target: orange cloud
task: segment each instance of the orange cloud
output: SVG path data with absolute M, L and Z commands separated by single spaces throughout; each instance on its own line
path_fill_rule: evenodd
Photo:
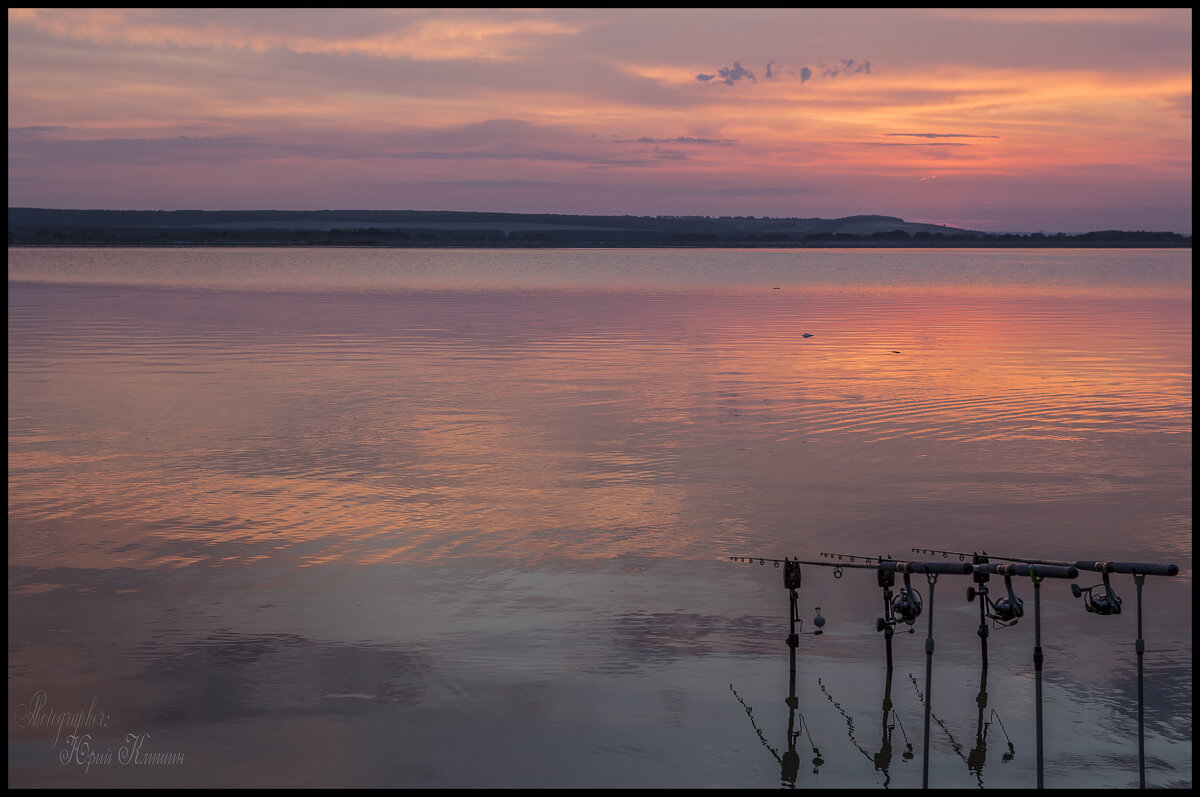
M 57 38 L 108 46 L 173 47 L 218 50 L 243 50 L 260 53 L 281 49 L 304 54 L 355 55 L 392 59 L 441 60 L 501 60 L 516 57 L 532 38 L 578 34 L 580 27 L 553 20 L 532 18 L 491 20 L 451 17 L 407 20 L 397 16 L 398 29 L 377 34 L 352 37 L 324 37 L 282 32 L 265 32 L 228 24 L 182 24 L 161 20 L 153 9 L 79 9 L 9 9 L 9 26 L 21 26 Z

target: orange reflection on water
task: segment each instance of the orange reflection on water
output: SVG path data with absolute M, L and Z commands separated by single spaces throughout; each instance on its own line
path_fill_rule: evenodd
M 762 533 L 811 534 L 853 523 L 917 525 L 932 516 L 1012 511 L 1028 518 L 1033 503 L 1058 522 L 1084 502 L 1126 497 L 1129 515 L 1149 515 L 1145 533 L 1165 547 L 1179 545 L 1190 515 L 1190 303 L 1170 300 L 950 294 L 920 290 L 826 293 L 786 286 L 777 291 L 529 296 L 517 293 L 394 303 L 348 295 L 321 299 L 321 316 L 306 315 L 314 298 L 260 295 L 222 331 L 181 337 L 170 319 L 152 319 L 122 340 L 119 328 L 92 349 L 86 324 L 60 348 L 22 352 L 9 415 L 30 430 L 10 429 L 10 563 L 40 566 L 170 568 L 193 564 L 438 562 L 458 558 L 591 560 L 627 555 L 709 557 Z M 322 319 L 357 319 L 358 327 L 321 327 Z

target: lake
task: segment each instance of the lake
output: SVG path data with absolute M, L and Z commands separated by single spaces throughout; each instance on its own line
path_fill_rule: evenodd
M 427 249 L 9 249 L 9 787 L 37 787 L 918 788 L 1034 788 L 1041 771 L 1047 788 L 1135 788 L 1139 782 L 1138 637 L 1144 638 L 1144 769 L 1148 787 L 1192 786 L 1191 250 L 431 250 Z M 1124 610 L 1107 616 L 1084 610 L 1104 589 L 1100 572 L 1081 571 L 1076 579 L 1012 577 L 1025 614 L 1011 627 L 990 621 L 984 658 L 972 576 L 911 574 L 924 613 L 895 627 L 890 675 L 878 623 L 887 607 L 875 568 L 850 567 L 850 556 L 955 563 L 978 553 L 1051 561 L 1176 563 L 1178 576 L 1108 579 Z M 771 559 L 802 558 L 797 648 L 788 647 L 790 594 Z M 988 598 L 1005 598 L 1004 578 L 991 576 Z

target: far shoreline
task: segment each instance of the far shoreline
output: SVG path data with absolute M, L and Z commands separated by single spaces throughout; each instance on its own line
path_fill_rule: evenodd
M 1173 251 L 1193 248 L 1189 239 L 1186 243 L 1167 245 L 1159 243 L 1134 244 L 1060 243 L 1048 244 L 962 243 L 932 244 L 915 242 L 910 244 L 884 243 L 742 244 L 737 243 L 707 244 L 596 244 L 550 243 L 546 244 L 518 243 L 501 245 L 489 244 L 475 245 L 463 243 L 433 244 L 353 244 L 330 242 L 308 243 L 218 243 L 198 242 L 158 243 L 44 243 L 10 242 L 7 249 L 285 249 L 422 250 L 437 249 L 477 251 L 484 250 L 736 250 L 797 250 L 930 250 L 935 251 L 989 249 L 1024 250 L 1156 250 Z
M 787 217 L 599 216 L 443 211 L 136 211 L 64 210 L 9 207 L 8 244 L 14 246 L 165 247 L 288 247 L 520 249 L 572 248 L 577 249 L 709 249 L 1108 248 L 1191 248 L 1191 235 L 1161 231 L 1108 229 L 1081 233 L 1047 232 L 985 232 L 880 215 L 857 215 L 833 219 Z

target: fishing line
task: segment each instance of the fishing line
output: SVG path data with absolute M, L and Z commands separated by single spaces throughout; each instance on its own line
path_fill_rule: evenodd
M 736 691 L 731 682 L 730 688 L 735 697 L 743 707 L 752 725 L 762 744 L 773 756 L 777 761 L 782 762 L 780 755 L 768 742 L 764 734 L 755 721 L 752 708 L 744 701 Z
M 944 720 L 931 712 L 931 716 L 936 723 L 940 726 L 948 738 L 955 753 L 965 762 L 969 763 L 967 757 L 962 753 L 963 747 L 949 730 Z M 925 704 L 924 697 L 913 674 L 909 673 L 910 680 L 917 695 L 920 703 Z
M 848 735 L 851 742 L 866 758 L 874 763 L 873 757 L 857 740 L 855 734 L 854 721 L 851 715 L 845 711 L 841 704 L 835 700 L 820 678 L 818 678 L 818 684 L 822 692 L 833 706 L 844 718 L 848 727 Z

